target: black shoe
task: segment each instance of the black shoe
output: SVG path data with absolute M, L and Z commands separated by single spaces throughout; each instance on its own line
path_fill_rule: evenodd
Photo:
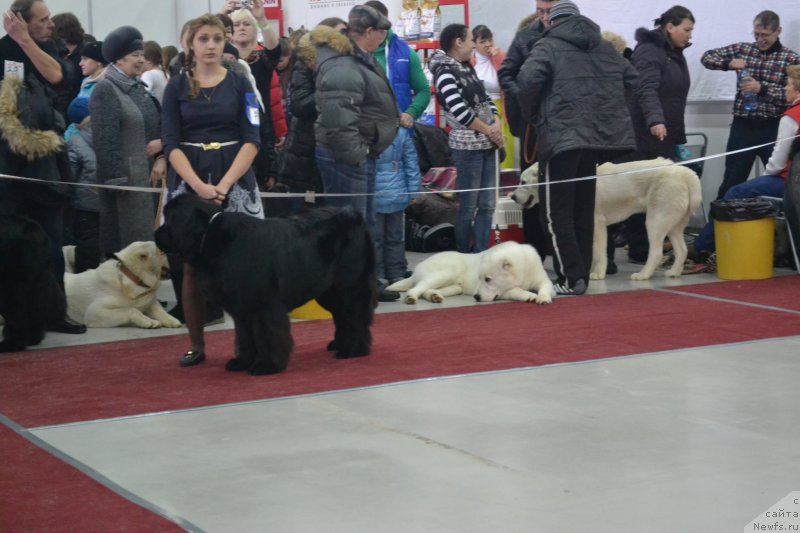
M 400 298 L 400 293 L 395 291 L 391 291 L 384 289 L 378 292 L 378 302 L 394 302 Z
M 615 262 L 610 260 L 607 262 L 606 275 L 613 275 L 617 273 L 618 272 L 618 268 Z
M 585 294 L 587 290 L 587 286 L 586 282 L 582 277 L 575 282 L 574 286 L 570 287 L 566 282 L 554 284 L 554 289 L 557 295 L 581 295 Z
M 57 324 L 52 325 L 48 327 L 48 331 L 69 334 L 82 334 L 86 333 L 87 329 L 85 325 L 78 323 L 67 317 L 64 317 L 63 321 Z
M 185 367 L 194 366 L 199 364 L 205 360 L 205 353 L 202 351 L 192 351 L 190 350 L 181 356 L 179 363 L 181 367 Z

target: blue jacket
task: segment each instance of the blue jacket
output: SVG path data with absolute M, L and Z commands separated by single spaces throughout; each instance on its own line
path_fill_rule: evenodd
M 391 214 L 403 211 L 420 190 L 421 178 L 416 151 L 409 129 L 400 127 L 394 141 L 381 155 L 377 164 L 375 208 L 378 214 Z

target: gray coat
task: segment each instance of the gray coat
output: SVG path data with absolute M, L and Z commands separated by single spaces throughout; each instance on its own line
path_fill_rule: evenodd
M 625 99 L 625 90 L 634 90 L 637 86 L 637 73 L 627 60 L 617 53 L 609 42 L 602 40 L 598 25 L 582 15 L 574 15 L 548 29 L 534 46 L 517 79 L 519 88 L 518 97 L 524 116 L 537 126 L 539 159 L 545 161 L 566 150 L 589 149 L 602 151 L 633 150 L 636 146 L 632 125 Z
M 128 77 L 111 64 L 106 71 L 105 78 L 98 83 L 90 101 L 90 111 L 97 164 L 97 179 L 99 184 L 149 187 L 149 175 L 153 160 L 146 155 L 146 144 L 152 140 L 160 138 L 160 116 L 156 101 L 147 91 L 140 81 Z M 150 193 L 126 192 L 100 190 L 100 241 L 102 253 L 113 253 L 135 241 L 152 240 L 155 214 L 155 201 Z
M 345 164 L 358 165 L 369 156 L 376 158 L 393 143 L 399 124 L 399 113 L 393 90 L 384 72 L 371 55 L 363 53 L 349 38 L 326 26 L 318 26 L 311 34 L 311 42 L 317 47 L 316 96 L 318 116 L 315 128 L 316 142 L 332 151 L 336 160 Z

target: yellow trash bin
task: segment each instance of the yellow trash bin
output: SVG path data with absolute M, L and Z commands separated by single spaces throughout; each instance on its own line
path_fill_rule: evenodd
M 319 305 L 316 300 L 310 300 L 301 306 L 295 309 L 290 312 L 290 317 L 294 319 L 303 320 L 316 320 L 331 319 L 332 317 L 331 313 Z
M 730 222 L 726 221 L 715 220 L 714 225 L 717 259 L 717 275 L 720 279 L 731 280 L 754 280 L 767 279 L 773 277 L 774 243 L 775 217 L 769 217 L 754 220 Z

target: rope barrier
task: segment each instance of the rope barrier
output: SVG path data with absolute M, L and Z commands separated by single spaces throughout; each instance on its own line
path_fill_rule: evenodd
M 28 182 L 33 184 L 50 185 L 58 184 L 62 185 L 119 191 L 153 193 L 160 194 L 163 189 L 154 187 L 124 186 L 70 182 L 56 182 L 33 178 L 4 174 L 0 173 L 0 179 Z M 281 192 L 260 192 L 259 196 L 263 198 L 311 198 L 369 196 L 380 196 L 386 193 L 325 193 L 305 192 L 301 193 Z M 761 148 L 800 137 L 800 134 L 759 145 L 748 147 L 719 154 L 709 155 L 675 163 L 686 166 Z M 414 193 L 390 193 L 394 195 L 401 194 L 411 196 L 416 196 L 422 194 L 437 194 L 441 192 L 453 193 L 478 192 L 488 190 L 495 190 L 516 189 L 518 185 L 477 188 L 467 189 L 457 189 L 445 191 L 422 190 Z M 645 172 L 659 167 L 646 168 L 614 173 L 604 174 L 603 179 L 630 174 Z M 593 175 L 567 179 L 558 181 L 558 184 L 591 180 L 597 180 L 600 176 Z M 543 183 L 529 185 L 541 186 Z

